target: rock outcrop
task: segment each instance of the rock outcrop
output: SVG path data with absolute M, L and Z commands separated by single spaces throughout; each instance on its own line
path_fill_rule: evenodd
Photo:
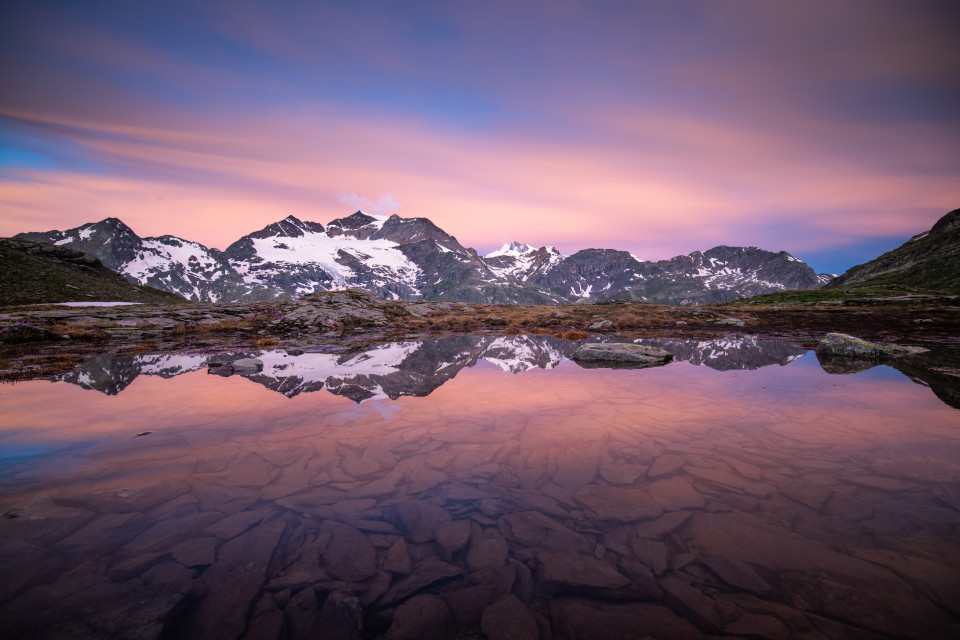
M 900 356 L 924 353 L 929 350 L 921 347 L 886 344 L 871 342 L 848 335 L 837 333 L 829 333 L 818 344 L 816 350 L 817 354 L 829 357 L 846 357 L 865 360 L 883 360 Z

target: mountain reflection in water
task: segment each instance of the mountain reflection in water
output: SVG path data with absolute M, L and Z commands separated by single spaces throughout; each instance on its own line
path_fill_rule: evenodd
M 93 358 L 86 361 L 75 371 L 58 379 L 111 395 L 116 395 L 141 375 L 156 375 L 167 378 L 209 367 L 211 362 L 228 362 L 253 357 L 263 365 L 256 370 L 237 374 L 289 397 L 324 389 L 359 402 L 369 399 L 427 395 L 467 367 L 472 367 L 482 360 L 493 364 L 505 372 L 520 373 L 536 368 L 551 369 L 570 358 L 580 344 L 548 336 L 462 336 L 376 345 L 359 352 L 341 353 L 268 350 L 210 356 L 191 354 L 159 354 Z M 806 352 L 802 347 L 786 343 L 761 340 L 749 336 L 701 341 L 679 340 L 645 340 L 641 342 L 668 349 L 679 360 L 720 370 L 753 369 L 776 364 L 784 365 Z
M 225 378 L 205 373 L 211 358 L 192 354 L 91 360 L 61 382 L 36 381 L 4 387 L 0 396 L 0 511 L 0 634 L 6 637 L 362 638 L 473 637 L 588 638 L 626 637 L 697 638 L 706 635 L 781 638 L 958 638 L 960 606 L 960 414 L 888 366 L 845 376 L 829 375 L 800 347 L 751 341 L 658 344 L 689 361 L 643 370 L 582 369 L 567 359 L 577 345 L 548 337 L 466 338 L 403 342 L 353 354 L 265 351 L 219 357 L 260 359 L 263 368 Z

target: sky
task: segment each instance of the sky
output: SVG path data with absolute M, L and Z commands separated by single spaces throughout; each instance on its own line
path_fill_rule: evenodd
M 884 0 L 542 1 L 294 1 L 6 0 L 0 4 L 0 235 L 68 228 L 114 215 L 143 236 L 171 234 L 222 249 L 236 239 L 288 215 L 323 223 L 357 210 L 427 218 L 482 254 L 512 240 L 571 252 L 590 247 L 617 248 L 654 261 L 723 244 L 789 251 L 821 272 L 839 272 L 897 246 L 960 204 L 960 2 Z

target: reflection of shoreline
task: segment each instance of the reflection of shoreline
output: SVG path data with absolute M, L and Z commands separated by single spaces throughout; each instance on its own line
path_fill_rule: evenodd
M 229 363 L 244 359 L 258 361 L 255 368 L 216 367 L 209 371 L 228 376 L 238 375 L 289 397 L 325 389 L 358 402 L 379 398 L 396 399 L 403 396 L 425 396 L 456 375 L 465 367 L 473 367 L 481 358 L 505 372 L 520 373 L 536 368 L 549 369 L 570 357 L 579 344 L 547 336 L 462 336 L 448 338 L 380 344 L 361 352 L 334 353 L 274 350 L 229 353 L 212 356 L 188 354 L 164 354 L 94 358 L 86 361 L 74 372 L 61 376 L 59 380 L 114 396 L 125 388 L 139 375 L 156 375 L 167 378 L 202 369 L 214 363 Z
M 706 366 L 720 371 L 733 370 L 752 370 L 774 365 L 784 366 L 806 353 L 806 349 L 793 343 L 764 340 L 754 336 L 727 336 L 722 338 L 706 340 L 660 339 L 644 339 L 639 342 L 664 349 L 673 354 L 675 360 L 683 360 L 699 366 Z
M 873 368 L 882 364 L 889 366 L 899 371 L 916 383 L 930 388 L 936 396 L 946 404 L 960 410 L 960 371 L 955 360 L 948 354 L 934 352 L 915 357 L 893 358 L 881 361 L 876 359 L 870 360 L 851 357 L 826 356 L 820 352 L 816 354 L 820 366 L 827 373 L 841 375 L 856 374 Z
M 174 353 L 92 358 L 58 380 L 111 395 L 116 395 L 142 374 L 169 378 L 208 367 L 214 363 L 228 363 L 242 359 L 256 359 L 260 364 L 254 368 L 211 368 L 220 375 L 238 375 L 288 397 L 323 390 L 360 402 L 378 398 L 396 399 L 405 396 L 427 396 L 466 367 L 471 367 L 481 360 L 491 363 L 502 371 L 516 374 L 535 369 L 551 369 L 570 358 L 580 343 L 562 340 L 549 335 L 489 336 L 460 336 L 374 345 L 365 351 L 346 353 L 312 352 L 292 349 L 229 353 L 212 356 L 189 353 Z M 722 371 L 753 370 L 775 365 L 786 366 L 807 351 L 795 344 L 760 339 L 756 336 L 728 337 L 710 340 L 647 339 L 636 342 L 666 349 L 677 360 Z M 960 378 L 904 362 L 888 362 L 915 381 L 932 387 L 937 396 L 951 406 L 960 408 Z M 849 363 L 821 363 L 830 374 L 848 371 Z

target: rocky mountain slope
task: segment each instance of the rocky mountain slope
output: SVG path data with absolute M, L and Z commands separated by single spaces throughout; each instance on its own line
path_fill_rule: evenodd
M 75 249 L 22 239 L 0 238 L 0 305 L 12 305 L 80 301 L 114 301 L 168 303 L 183 302 L 181 298 L 166 292 L 133 283 L 106 267 L 96 257 Z
M 955 209 L 941 218 L 929 231 L 916 235 L 899 247 L 866 263 L 852 267 L 831 283 L 828 287 L 870 286 L 896 284 L 917 288 L 938 290 L 960 294 L 960 209 Z
M 43 242 L 78 250 L 96 256 L 105 266 L 118 272 L 131 281 L 167 291 L 190 300 L 214 302 L 241 299 L 258 293 L 251 287 L 244 287 L 222 252 L 169 235 L 141 238 L 118 218 L 107 218 L 99 222 L 86 224 L 69 230 L 19 234 L 15 237 Z M 263 291 L 264 299 L 270 295 Z
M 545 288 L 570 301 L 612 298 L 641 300 L 664 304 L 682 305 L 724 302 L 767 292 L 790 289 L 817 289 L 832 277 L 817 274 L 805 263 L 785 252 L 774 253 L 753 247 L 737 247 L 719 246 L 704 252 L 697 252 L 656 262 L 642 261 L 627 252 L 608 249 L 586 249 L 567 257 L 554 258 L 552 263 L 533 272 L 525 281 Z
M 544 304 L 611 299 L 632 299 L 671 304 L 721 302 L 777 290 L 818 288 L 831 277 L 816 274 L 807 264 L 785 252 L 774 253 L 753 247 L 719 247 L 657 262 L 643 261 L 627 252 L 608 249 L 586 249 L 566 257 L 551 246 L 536 248 L 515 241 L 483 257 L 425 218 L 372 216 L 360 211 L 325 225 L 289 217 L 243 237 L 222 251 L 172 236 L 140 238 L 119 219 L 111 218 L 64 231 L 23 233 L 17 236 L 89 252 L 133 282 L 165 290 L 195 301 L 250 301 L 283 299 L 331 289 L 362 288 L 386 299 L 441 300 L 486 303 Z

